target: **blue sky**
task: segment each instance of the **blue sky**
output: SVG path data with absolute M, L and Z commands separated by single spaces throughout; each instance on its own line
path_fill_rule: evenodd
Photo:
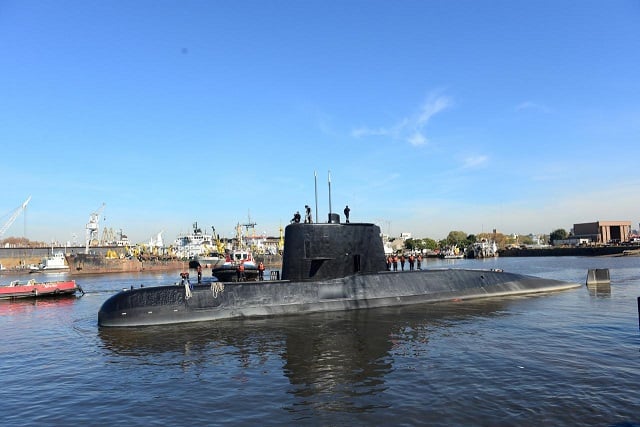
M 629 220 L 636 229 L 640 219 L 638 162 L 640 149 L 640 1 L 325 1 L 56 1 L 0 0 L 0 126 L 2 186 L 1 222 L 31 194 L 26 217 L 18 219 L 4 237 L 24 235 L 33 240 L 66 242 L 75 234 L 82 244 L 89 215 L 105 203 L 101 226 L 124 231 L 133 241 L 144 242 L 163 229 L 166 242 L 189 230 L 193 221 L 230 238 L 237 222 L 256 221 L 256 232 L 274 235 L 307 203 L 316 211 L 314 186 L 317 178 L 319 216 L 326 219 L 329 208 L 327 177 L 331 172 L 331 205 L 338 213 L 349 203 L 352 221 L 376 222 L 392 237 L 408 231 L 416 237 L 444 238 L 452 229 L 476 234 L 494 229 L 504 233 L 546 233 L 578 223 L 602 220 Z

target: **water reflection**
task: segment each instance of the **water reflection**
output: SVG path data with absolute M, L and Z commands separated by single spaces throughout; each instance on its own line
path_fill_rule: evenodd
M 394 359 L 398 351 L 413 345 L 428 346 L 429 334 L 456 326 L 459 321 L 476 317 L 494 316 L 503 313 L 511 298 L 472 302 L 468 301 L 366 310 L 247 320 L 234 320 L 134 328 L 101 328 L 98 333 L 104 349 L 110 353 L 121 356 L 155 360 L 166 353 L 182 354 L 183 363 L 199 365 L 203 368 L 214 358 L 233 357 L 239 366 L 246 367 L 263 364 L 265 359 L 282 359 L 281 369 L 291 385 L 290 393 L 302 401 L 313 395 L 317 405 L 340 406 L 340 411 L 358 411 L 367 409 L 354 407 L 353 396 L 378 394 L 386 389 L 385 378 L 393 369 Z
M 10 300 L 0 300 L 0 316 L 10 316 L 30 312 L 36 309 L 44 309 L 53 307 L 61 309 L 71 308 L 74 303 L 81 296 L 71 295 L 60 295 L 60 296 L 48 298 L 30 298 Z
M 593 297 L 597 297 L 606 298 L 611 297 L 611 287 L 610 283 L 599 283 L 595 284 L 590 284 L 586 285 L 590 295 Z

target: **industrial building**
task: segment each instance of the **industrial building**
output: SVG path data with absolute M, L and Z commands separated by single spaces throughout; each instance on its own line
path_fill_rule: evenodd
M 597 222 L 574 224 L 572 239 L 588 239 L 591 243 L 600 244 L 618 243 L 627 241 L 630 239 L 631 231 L 631 221 L 597 221 Z

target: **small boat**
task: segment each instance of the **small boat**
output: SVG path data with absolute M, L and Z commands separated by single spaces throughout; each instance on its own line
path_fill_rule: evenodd
M 64 253 L 59 251 L 55 253 L 51 256 L 43 259 L 39 265 L 30 266 L 31 272 L 57 272 L 68 271 L 69 267 L 66 263 Z
M 229 282 L 242 280 L 247 281 L 255 281 L 258 277 L 258 267 L 253 258 L 252 253 L 248 250 L 237 249 L 228 254 L 227 255 L 224 263 L 212 269 L 212 275 L 222 282 Z M 244 266 L 244 278 L 239 278 L 239 272 L 238 270 L 241 264 Z
M 492 258 L 498 256 L 498 250 L 497 245 L 494 241 L 490 242 L 483 238 L 481 241 L 471 244 L 465 251 L 468 258 L 480 259 L 485 258 Z
M 225 256 L 220 254 L 216 251 L 210 251 L 201 255 L 196 255 L 192 257 L 189 261 L 189 268 L 193 269 L 198 267 L 205 268 L 213 268 L 224 262 L 225 262 Z
M 0 286 L 0 299 L 34 298 L 58 296 L 66 296 L 73 295 L 77 292 L 85 293 L 75 280 L 44 282 L 37 282 L 33 279 L 23 283 L 17 280 L 12 282 L 8 285 Z
M 460 249 L 456 246 L 452 246 L 444 249 L 440 254 L 441 258 L 446 259 L 460 259 L 464 258 L 464 253 L 460 251 Z

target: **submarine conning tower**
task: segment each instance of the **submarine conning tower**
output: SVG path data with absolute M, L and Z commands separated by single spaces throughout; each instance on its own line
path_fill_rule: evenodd
M 334 213 L 331 223 L 292 223 L 285 228 L 285 241 L 282 265 L 282 279 L 294 281 L 312 281 L 339 278 L 357 274 L 381 272 L 386 269 L 385 255 L 379 226 L 369 223 L 351 223 L 341 224 Z

